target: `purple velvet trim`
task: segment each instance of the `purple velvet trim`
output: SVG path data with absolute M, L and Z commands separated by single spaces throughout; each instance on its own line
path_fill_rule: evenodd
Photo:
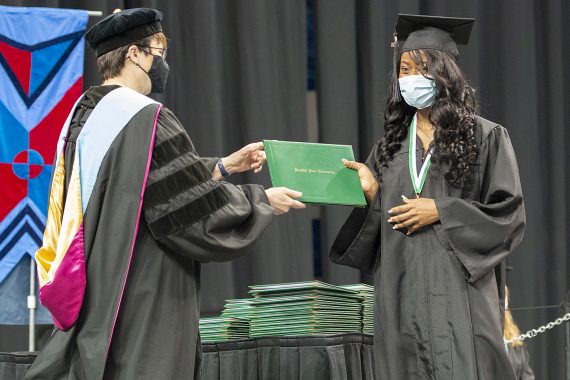
M 85 257 L 84 250 L 84 229 L 82 223 L 64 257 L 54 275 L 53 280 L 40 288 L 40 301 L 50 312 L 56 326 L 61 330 L 65 331 L 72 327 L 75 323 L 82 305 L 86 283 Z

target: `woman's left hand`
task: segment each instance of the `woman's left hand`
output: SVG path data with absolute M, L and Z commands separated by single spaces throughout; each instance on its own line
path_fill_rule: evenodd
M 391 216 L 388 220 L 388 222 L 394 224 L 393 228 L 398 230 L 402 228 L 407 228 L 407 235 L 409 235 L 421 228 L 439 221 L 439 215 L 434 200 L 429 198 L 423 198 L 409 199 L 404 196 L 402 196 L 404 203 L 403 205 L 392 208 L 388 212 Z
M 227 171 L 231 173 L 238 173 L 250 170 L 252 170 L 256 173 L 260 172 L 266 160 L 266 155 L 264 151 L 264 144 L 261 142 L 256 142 L 248 145 L 233 153 L 227 157 L 222 158 L 222 162 Z

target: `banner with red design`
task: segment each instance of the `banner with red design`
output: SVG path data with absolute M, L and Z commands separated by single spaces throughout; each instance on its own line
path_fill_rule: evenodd
M 28 290 L 29 255 L 33 255 L 41 244 L 46 219 L 48 190 L 59 132 L 72 106 L 82 92 L 84 49 L 83 35 L 88 21 L 87 12 L 74 10 L 0 6 L 0 311 L 0 324 L 27 323 L 26 295 Z M 50 323 L 50 318 L 46 315 L 46 322 Z

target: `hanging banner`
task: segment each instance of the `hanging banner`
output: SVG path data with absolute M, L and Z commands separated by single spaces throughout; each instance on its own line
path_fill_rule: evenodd
M 59 132 L 72 106 L 82 92 L 84 49 L 83 35 L 88 23 L 87 11 L 41 8 L 29 8 L 0 6 L 0 311 L 0 324 L 27 323 L 26 295 L 30 286 L 19 289 L 29 281 L 29 258 L 41 245 L 46 218 L 48 190 Z

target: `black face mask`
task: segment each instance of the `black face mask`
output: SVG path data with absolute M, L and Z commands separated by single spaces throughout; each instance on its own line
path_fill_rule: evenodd
M 148 72 L 139 65 L 136 65 L 148 75 L 151 81 L 151 93 L 163 93 L 170 69 L 168 63 L 160 56 L 153 55 L 153 59 L 151 67 Z

